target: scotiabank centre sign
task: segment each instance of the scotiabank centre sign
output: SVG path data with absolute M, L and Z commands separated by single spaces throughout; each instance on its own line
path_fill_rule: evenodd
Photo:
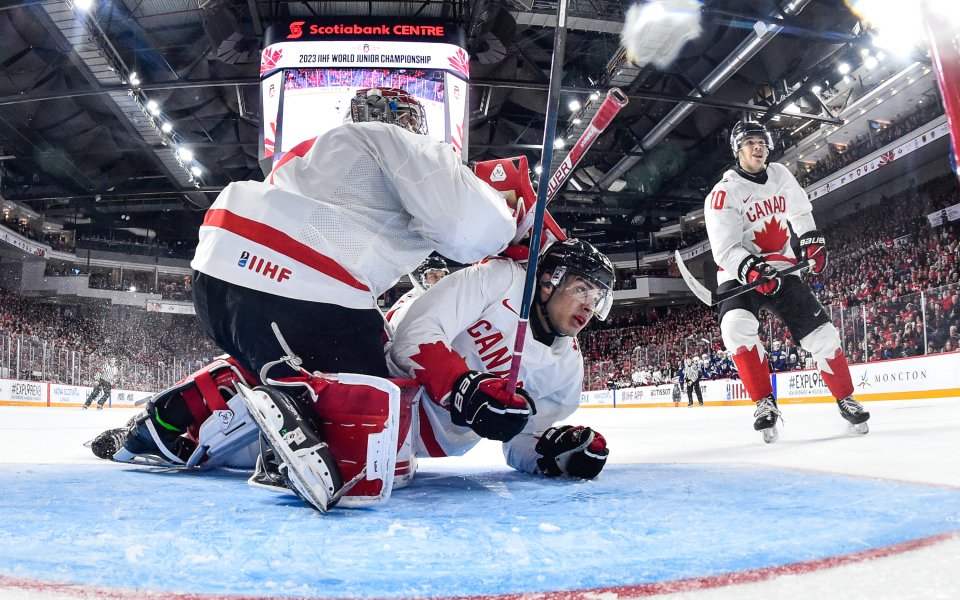
M 462 28 L 447 22 L 430 20 L 384 19 L 354 18 L 348 17 L 336 19 L 320 19 L 298 20 L 275 24 L 268 27 L 264 37 L 266 47 L 279 42 L 292 41 L 310 41 L 355 40 L 364 39 L 384 41 L 417 41 L 451 43 L 465 48 L 465 36 Z

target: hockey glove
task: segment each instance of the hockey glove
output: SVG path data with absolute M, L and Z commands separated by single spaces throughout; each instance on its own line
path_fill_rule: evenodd
M 811 262 L 812 265 L 810 271 L 815 274 L 820 274 L 825 268 L 827 264 L 827 254 L 824 237 L 818 230 L 812 230 L 800 237 L 800 247 L 803 258 Z
M 454 384 L 450 409 L 452 421 L 455 425 L 469 427 L 481 437 L 505 442 L 510 440 L 524 429 L 530 416 L 536 412 L 533 400 L 523 388 L 517 388 L 513 394 L 508 394 L 506 390 L 507 381 L 491 374 L 477 371 L 468 371 L 459 377 Z
M 535 449 L 541 456 L 537 461 L 538 468 L 546 475 L 551 477 L 563 475 L 585 479 L 592 479 L 600 473 L 605 464 L 609 453 L 604 437 L 589 427 L 565 425 L 547 429 L 538 440 Z
M 767 281 L 755 288 L 759 293 L 767 295 L 773 295 L 777 293 L 782 285 L 782 281 L 777 270 L 757 256 L 750 255 L 741 262 L 738 271 L 738 277 L 740 281 L 746 284 L 750 284 L 759 279 Z

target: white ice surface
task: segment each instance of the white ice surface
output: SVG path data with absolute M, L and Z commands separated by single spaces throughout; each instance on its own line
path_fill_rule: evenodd
M 581 409 L 569 421 L 595 427 L 605 435 L 611 449 L 610 464 L 683 464 L 710 463 L 754 465 L 828 473 L 888 481 L 914 482 L 960 491 L 960 399 L 877 402 L 865 405 L 872 412 L 870 435 L 851 435 L 831 404 L 782 406 L 786 421 L 778 443 L 766 446 L 752 429 L 751 407 L 692 407 L 637 409 Z M 798 575 L 786 575 L 755 583 L 721 586 L 663 596 L 676 599 L 857 598 L 960 598 L 960 536 L 955 536 L 916 550 Z M 133 413 L 128 410 L 80 411 L 76 409 L 0 407 L 0 463 L 37 464 L 68 464 L 101 463 L 81 444 L 105 428 L 122 425 Z M 3 586 L 0 579 L 0 599 L 75 598 L 110 597 L 109 591 L 100 593 L 88 591 L 22 590 Z M 464 457 L 442 460 L 443 467 L 502 465 L 499 444 L 484 443 Z M 690 511 L 711 511 L 711 498 L 702 498 Z M 850 504 L 850 519 L 857 519 L 856 501 Z M 433 462 L 421 461 L 421 471 Z

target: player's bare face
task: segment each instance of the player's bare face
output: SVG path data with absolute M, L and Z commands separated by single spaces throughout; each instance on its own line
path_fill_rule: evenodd
M 431 286 L 435 284 L 441 280 L 446 274 L 443 270 L 436 269 L 428 271 L 424 274 L 424 279 L 427 284 Z
M 596 304 L 596 296 L 603 292 L 595 284 L 578 276 L 568 276 L 555 288 L 546 304 L 546 310 L 551 322 L 557 330 L 555 333 L 566 336 L 574 336 L 586 326 L 594 315 L 594 308 Z
M 763 136 L 749 136 L 742 141 L 738 156 L 741 168 L 750 173 L 758 173 L 763 170 L 766 161 L 769 154 L 769 149 Z

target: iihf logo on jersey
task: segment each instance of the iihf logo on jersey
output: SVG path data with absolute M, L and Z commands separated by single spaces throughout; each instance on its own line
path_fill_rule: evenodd
M 247 269 L 277 282 L 282 282 L 290 278 L 293 273 L 290 269 L 274 263 L 261 257 L 252 256 L 246 251 L 242 251 L 237 264 L 242 268 L 246 267 Z

